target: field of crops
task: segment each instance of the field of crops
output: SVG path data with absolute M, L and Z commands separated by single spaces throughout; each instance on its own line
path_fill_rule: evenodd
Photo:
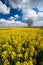
M 2 29 L 0 27 L 0 65 L 43 65 L 43 27 L 42 29 L 40 28 L 16 28 Z

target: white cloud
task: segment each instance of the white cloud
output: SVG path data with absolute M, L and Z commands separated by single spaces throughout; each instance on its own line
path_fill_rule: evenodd
M 38 15 L 39 17 L 43 17 L 43 12 L 39 12 Z
M 13 8 L 19 8 L 19 7 L 23 9 L 23 8 L 36 7 L 43 5 L 43 0 L 8 0 L 10 4 Z M 11 5 L 11 3 L 12 3 L 12 4 Z
M 22 14 L 23 12 L 23 19 L 28 20 L 30 18 L 34 20 L 38 18 L 38 16 L 34 10 L 30 9 L 23 9 Z
M 19 18 L 19 15 L 17 14 L 13 16 L 16 18 Z
M 26 15 L 27 17 L 31 14 L 28 13 L 30 13 L 30 9 L 31 9 L 31 13 L 35 18 L 37 15 L 33 10 L 32 12 L 32 8 L 35 7 L 39 9 L 41 11 L 43 7 L 43 0 L 8 0 L 11 6 L 14 8 L 22 9 L 23 13 L 24 11 L 23 15 L 24 17 L 27 12 L 28 15 Z M 11 3 L 12 3 L 12 4 L 11 5 Z M 33 12 L 34 12 L 34 13 L 33 14 Z M 25 13 L 25 14 L 24 15 L 24 13 Z M 34 15 L 35 15 L 36 16 L 34 16 Z M 30 17 L 31 17 L 31 16 L 30 15 Z
M 40 2 L 43 3 L 43 0 L 17 0 L 15 1 L 15 0 L 8 0 L 10 4 L 14 8 L 22 9 L 23 17 L 24 19 L 33 18 L 33 19 L 37 19 L 38 16 L 34 10 L 32 10 L 33 7 L 36 7 L 36 8 L 41 8 L 41 5 L 43 5 L 43 4 L 40 4 Z M 12 4 L 11 4 L 12 3 Z M 40 6 L 39 5 L 40 5 Z
M 14 18 L 12 15 L 9 19 L 9 20 L 13 20 Z
M 9 14 L 10 12 L 10 6 L 9 8 L 4 4 L 0 1 L 0 13 L 5 14 Z
M 39 10 L 39 11 L 43 11 L 43 1 L 41 1 L 37 7 Z
M 14 18 L 15 20 L 19 18 L 20 17 L 17 13 L 15 16 L 14 14 Z
M 8 0 L 11 6 L 14 8 L 22 9 L 23 17 L 21 17 L 25 20 L 28 20 L 30 18 L 34 20 L 36 25 L 41 23 L 42 24 L 43 24 L 41 19 L 41 21 L 40 22 L 40 18 L 43 17 L 43 13 L 39 12 L 37 15 L 36 12 L 33 10 L 31 9 L 35 7 L 39 9 L 39 11 L 43 11 L 43 0 Z M 4 4 L 0 1 L 1 2 L 0 9 L 0 13 L 5 13 L 3 14 L 7 13 L 8 14 L 10 10 L 10 8 L 9 8 Z M 10 22 L 8 19 L 7 23 L 8 21 L 10 25 L 12 25 L 13 24 L 14 25 L 12 22 L 15 22 L 15 18 L 16 19 L 20 16 L 16 15 L 15 16 L 10 18 Z M 24 25 L 24 23 L 22 24 L 20 24 L 20 21 L 16 21 L 16 22 L 15 26 L 16 24 L 19 25 L 17 24 Z M 2 5 L 3 5 L 3 6 L 2 7 Z M 19 22 L 19 23 L 18 24 L 18 22 Z M 39 23 L 38 24 L 38 22 L 39 22 Z M 10 23 L 11 23 L 12 24 L 10 24 Z
M 28 6 L 30 2 L 29 0 L 8 0 L 10 4 L 13 8 L 18 8 L 22 9 L 28 7 L 30 6 Z M 12 3 L 12 4 L 11 5 L 11 3 Z
M 16 20 L 20 17 L 17 13 L 16 15 L 10 17 L 9 20 Z
M 21 21 L 9 20 L 4 19 L 0 19 L 0 25 L 1 27 L 6 26 L 11 27 L 9 26 L 14 27 L 18 27 L 27 26 L 27 23 L 22 23 Z
M 35 21 L 33 25 L 34 26 L 43 26 L 43 21 L 36 21 L 38 22 Z

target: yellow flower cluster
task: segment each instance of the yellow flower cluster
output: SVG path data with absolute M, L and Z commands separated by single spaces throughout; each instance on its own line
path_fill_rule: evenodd
M 8 28 L 4 29 L 0 29 L 0 65 L 38 65 L 42 64 L 43 65 L 43 29 L 39 28 L 11 28 L 7 29 Z

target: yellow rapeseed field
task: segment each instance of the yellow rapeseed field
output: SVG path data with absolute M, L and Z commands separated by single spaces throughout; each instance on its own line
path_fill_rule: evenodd
M 0 28 L 0 65 L 43 65 L 43 28 Z

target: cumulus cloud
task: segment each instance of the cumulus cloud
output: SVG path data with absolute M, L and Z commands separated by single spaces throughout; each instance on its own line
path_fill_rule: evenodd
M 22 7 L 27 7 L 25 6 L 30 7 L 37 7 L 41 1 L 42 3 L 43 1 L 43 0 L 8 0 L 10 4 L 13 8 Z M 11 5 L 11 3 L 12 3 L 12 4 Z M 22 6 L 21 7 L 21 5 L 22 5 Z
M 36 15 L 38 15 L 38 20 L 37 18 L 33 24 L 35 26 L 43 26 L 43 12 L 40 12 Z
M 4 4 L 0 1 L 0 13 L 5 14 L 9 14 L 10 12 L 10 6 L 9 8 Z
M 37 7 L 39 10 L 39 11 L 43 11 L 43 1 L 40 0 L 40 2 Z
M 41 18 L 43 17 L 43 12 L 42 13 L 40 11 L 43 11 L 43 0 L 8 0 L 9 1 L 9 3 L 11 5 L 12 8 L 18 8 L 18 9 L 22 9 L 22 14 L 23 15 L 22 18 L 23 20 L 28 20 L 30 18 L 30 19 L 33 19 L 35 22 L 34 24 L 38 24 L 36 22 L 39 22 L 39 23 L 42 22 Z M 3 12 L 5 14 L 5 13 L 9 13 L 10 10 L 10 8 L 7 7 L 6 5 L 1 2 L 3 4 L 3 7 L 2 7 L 2 5 L 0 5 L 1 7 L 0 8 L 1 10 L 0 11 Z M 10 21 L 8 20 L 11 23 L 11 22 L 15 22 L 16 19 L 20 17 L 18 15 L 15 15 L 14 17 L 12 16 L 12 17 L 10 17 Z M 34 11 L 32 8 L 38 8 L 39 12 L 37 15 L 36 11 Z M 16 21 L 16 23 L 19 21 Z M 20 21 L 19 24 L 20 24 Z M 3 8 L 5 8 L 3 9 Z M 4 9 L 5 9 L 5 10 Z M 41 20 L 41 21 L 40 20 Z M 43 24 L 43 23 L 42 24 Z
M 39 12 L 38 15 L 39 17 L 43 17 L 43 12 Z
M 13 16 L 16 18 L 19 18 L 19 15 L 17 14 Z
M 15 16 L 14 14 L 14 18 L 15 20 L 19 18 L 20 17 L 17 13 Z
M 38 8 L 43 7 L 43 0 L 8 0 L 10 4 L 13 8 L 22 8 L 20 9 L 28 8 L 37 7 Z M 11 3 L 12 3 L 12 4 L 11 5 Z
M 37 21 L 36 23 L 36 20 L 33 24 L 33 26 L 43 26 L 43 21 Z
M 30 19 L 30 18 L 34 20 L 38 18 L 38 16 L 34 10 L 30 9 L 23 9 L 22 14 L 23 12 L 23 19 L 28 20 L 26 19 Z
M 16 21 L 12 19 L 13 20 L 8 20 L 1 18 L 0 21 L 0 26 L 3 27 L 3 26 L 6 27 L 4 26 L 11 27 L 9 26 L 14 27 L 18 27 L 27 26 L 27 23 L 23 23 L 20 21 Z
M 27 26 L 27 23 L 24 23 L 20 21 L 16 20 L 16 19 L 20 17 L 17 13 L 16 15 L 10 17 L 9 20 L 7 20 L 3 18 L 0 19 L 0 26 L 2 27 L 6 27 L 4 26 L 11 27 L 9 26 L 14 27 L 18 27 Z
M 40 14 L 42 17 L 42 13 L 41 15 L 40 13 L 40 12 L 37 14 L 36 13 L 33 9 L 32 11 L 32 8 L 38 8 L 39 10 L 39 11 L 43 11 L 43 0 L 8 0 L 11 6 L 14 8 L 22 9 L 22 12 L 23 16 L 21 17 L 25 20 L 29 20 L 27 19 L 32 18 L 35 22 L 35 20 L 38 21 L 40 16 Z M 11 5 L 11 3 L 12 3 L 12 4 Z
M 13 8 L 17 8 L 22 9 L 23 15 L 24 18 L 28 19 L 29 17 L 33 18 L 37 18 L 37 15 L 35 11 L 31 9 L 35 7 L 36 7 L 40 10 L 40 6 L 42 6 L 43 6 L 43 0 L 8 0 L 10 4 Z M 43 7 L 41 7 L 42 9 Z M 12 3 L 12 4 L 11 5 L 11 3 Z M 40 5 L 40 3 L 41 3 L 41 4 Z
M 16 20 L 20 17 L 17 13 L 16 15 L 10 17 L 9 20 Z

